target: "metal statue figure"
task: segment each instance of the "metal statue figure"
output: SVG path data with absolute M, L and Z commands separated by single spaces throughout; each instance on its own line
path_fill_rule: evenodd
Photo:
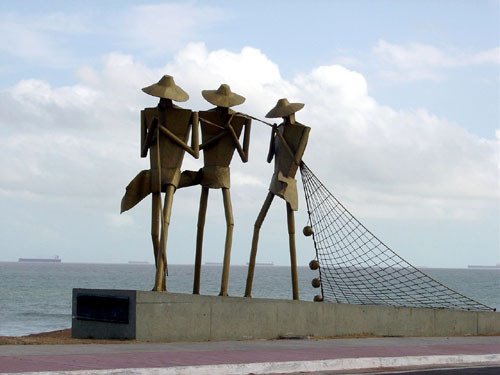
M 209 189 L 221 189 L 223 198 L 226 223 L 227 227 L 225 241 L 223 267 L 220 291 L 219 295 L 227 296 L 232 240 L 234 224 L 230 193 L 230 166 L 235 149 L 244 163 L 248 162 L 248 155 L 251 126 L 251 120 L 234 112 L 231 107 L 241 104 L 245 101 L 244 97 L 232 92 L 228 84 L 223 84 L 216 90 L 203 90 L 202 94 L 205 99 L 216 107 L 209 110 L 199 112 L 202 140 L 200 147 L 203 151 L 204 166 L 198 171 L 183 171 L 181 180 L 180 187 L 190 186 L 198 184 L 202 186 L 199 209 L 196 243 L 195 266 L 193 289 L 193 294 L 200 294 L 200 281 L 203 241 L 205 221 L 208 199 Z M 244 132 L 243 145 L 240 144 L 239 137 Z
M 150 162 L 150 169 L 141 171 L 128 185 L 121 203 L 121 213 L 133 207 L 148 195 L 152 195 L 151 232 L 156 268 L 154 291 L 166 291 L 166 269 L 167 265 L 166 246 L 174 193 L 178 187 L 181 175 L 180 169 L 186 151 L 197 159 L 199 155 L 198 113 L 174 105 L 173 101 L 182 102 L 188 100 L 189 96 L 184 90 L 175 84 L 173 77 L 165 75 L 156 83 L 142 89 L 145 93 L 160 98 L 158 105 L 152 108 L 146 108 L 141 111 L 141 157 L 146 157 L 149 150 Z M 161 192 L 165 193 L 164 204 L 162 209 Z M 187 144 L 191 131 L 191 146 Z
M 295 113 L 304 107 L 303 103 L 291 103 L 286 99 L 279 99 L 275 107 L 267 113 L 266 118 L 283 118 L 283 122 L 278 126 L 273 126 L 267 160 L 269 164 L 274 157 L 275 166 L 268 193 L 260 212 L 255 222 L 246 284 L 245 297 L 251 297 L 253 279 L 260 229 L 275 196 L 278 196 L 286 201 L 289 244 L 293 297 L 294 301 L 299 299 L 295 236 L 294 211 L 298 210 L 298 202 L 297 185 L 295 177 L 307 144 L 310 128 L 300 123 L 295 120 Z

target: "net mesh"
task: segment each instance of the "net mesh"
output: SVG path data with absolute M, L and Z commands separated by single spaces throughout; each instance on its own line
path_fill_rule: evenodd
M 367 229 L 336 199 L 306 165 L 301 163 L 301 172 L 310 222 L 313 232 L 313 237 L 320 274 L 322 296 L 325 301 L 354 304 L 386 305 L 412 307 L 444 308 L 466 310 L 495 310 L 471 299 L 445 286 L 416 268 L 400 257 Z

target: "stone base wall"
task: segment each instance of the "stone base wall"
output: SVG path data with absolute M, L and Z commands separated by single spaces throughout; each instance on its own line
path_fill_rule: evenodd
M 73 302 L 72 336 L 76 338 L 110 338 L 133 339 L 148 341 L 190 341 L 272 339 L 287 335 L 328 337 L 357 335 L 378 336 L 452 336 L 475 335 L 500 335 L 500 312 L 473 312 L 456 310 L 339 304 L 332 303 L 234 297 L 204 296 L 197 295 L 127 290 L 73 289 Z M 116 299 L 120 307 L 113 311 L 113 304 Z M 128 301 L 125 308 L 124 300 Z

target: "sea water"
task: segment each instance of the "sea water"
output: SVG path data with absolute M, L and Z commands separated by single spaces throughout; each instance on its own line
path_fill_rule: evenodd
M 0 335 L 16 336 L 67 328 L 71 326 L 71 301 L 73 288 L 99 288 L 151 290 L 154 280 L 154 266 L 149 264 L 82 264 L 60 263 L 24 263 L 0 262 Z M 500 311 L 500 270 L 462 269 L 425 269 L 424 272 L 451 288 Z M 253 291 L 253 297 L 292 299 L 290 271 L 289 267 L 273 266 L 256 266 Z M 170 265 L 167 281 L 167 289 L 172 292 L 191 293 L 194 267 L 190 265 Z M 219 291 L 222 267 L 217 265 L 202 265 L 201 294 L 210 295 L 217 295 Z M 318 272 L 310 270 L 306 267 L 298 267 L 299 278 L 300 300 L 311 301 L 319 291 L 311 286 L 311 280 L 318 276 Z M 243 296 L 245 286 L 247 266 L 231 266 L 229 285 L 229 296 Z

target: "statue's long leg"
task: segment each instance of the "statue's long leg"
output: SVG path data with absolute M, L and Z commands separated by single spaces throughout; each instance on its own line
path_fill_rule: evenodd
M 161 228 L 160 243 L 160 248 L 159 261 L 156 267 L 155 286 L 154 291 L 166 291 L 166 284 L 165 273 L 167 264 L 166 247 L 170 220 L 173 201 L 173 197 L 175 192 L 175 186 L 168 184 L 166 190 L 163 211 L 163 227 Z
M 196 245 L 195 264 L 194 276 L 193 289 L 193 294 L 200 294 L 200 288 L 201 266 L 202 256 L 203 238 L 205 222 L 208 199 L 209 192 L 209 188 L 205 187 L 202 187 L 200 201 L 199 212 L 198 217 Z
M 297 270 L 296 250 L 295 239 L 295 233 L 294 212 L 291 208 L 290 204 L 288 202 L 286 203 L 287 209 L 287 219 L 289 239 L 291 269 L 292 286 L 293 296 L 294 301 L 299 299 L 298 277 Z
M 152 192 L 152 211 L 151 224 L 151 237 L 153 246 L 155 265 L 157 265 L 158 256 L 160 249 L 159 230 L 160 226 L 161 202 L 161 192 Z
M 229 276 L 230 262 L 232 242 L 234 223 L 231 201 L 230 192 L 229 188 L 222 188 L 222 192 L 223 198 L 225 215 L 227 228 L 226 233 L 223 267 L 221 282 L 220 296 L 227 296 L 228 282 Z
M 252 241 L 251 251 L 248 270 L 247 277 L 245 293 L 245 297 L 251 297 L 251 295 L 255 265 L 259 237 L 260 229 L 270 207 L 274 197 L 273 193 L 269 192 L 254 225 L 254 229 Z

